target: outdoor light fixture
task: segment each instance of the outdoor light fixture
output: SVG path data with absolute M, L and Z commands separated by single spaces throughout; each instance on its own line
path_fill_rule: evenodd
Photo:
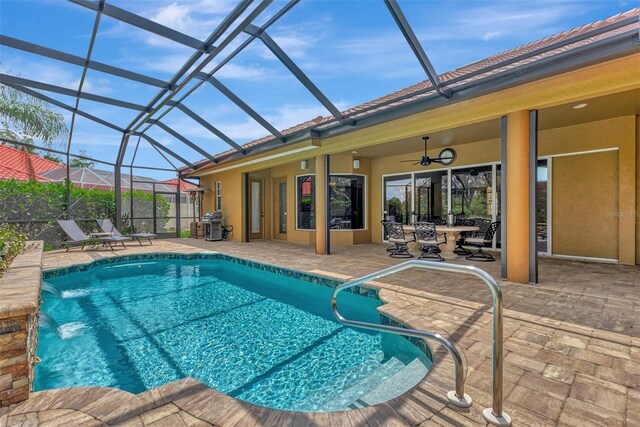
M 587 106 L 589 104 L 585 103 L 580 103 L 575 105 L 571 108 L 576 109 L 581 109 Z
M 308 161 L 306 160 L 302 160 L 300 163 L 300 167 L 302 170 L 306 170 L 308 167 Z
M 360 160 L 358 159 L 354 159 L 353 162 L 353 169 L 359 169 L 360 167 Z

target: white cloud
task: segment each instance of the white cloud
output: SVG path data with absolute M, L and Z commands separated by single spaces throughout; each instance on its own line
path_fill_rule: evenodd
M 80 148 L 85 147 L 120 147 L 121 140 L 119 136 L 115 134 L 103 134 L 95 132 L 82 132 L 76 131 L 73 136 L 72 147 Z M 101 160 L 111 160 L 102 158 Z M 71 150 L 76 152 L 78 150 Z

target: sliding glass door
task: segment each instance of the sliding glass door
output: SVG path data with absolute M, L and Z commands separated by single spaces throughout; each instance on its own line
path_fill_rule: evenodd
M 451 187 L 451 209 L 459 218 L 481 219 L 489 221 L 493 221 L 493 179 L 492 168 L 490 165 L 478 167 L 452 170 Z
M 406 175 L 390 176 L 384 178 L 384 211 L 387 218 L 403 224 L 408 224 L 412 205 L 412 180 L 413 178 L 411 174 Z
M 415 201 L 414 210 L 417 216 L 417 220 L 431 222 L 441 220 L 446 220 L 446 216 L 448 212 L 448 175 L 446 170 L 442 171 L 438 171 L 415 174 Z

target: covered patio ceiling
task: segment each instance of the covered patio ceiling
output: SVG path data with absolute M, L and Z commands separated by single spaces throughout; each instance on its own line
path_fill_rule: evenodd
M 573 108 L 578 102 L 539 109 L 539 131 L 597 121 L 627 115 L 640 115 L 640 90 L 636 89 L 595 98 L 584 99 L 579 103 L 586 103 L 586 107 L 577 109 Z M 472 124 L 429 134 L 429 149 L 439 149 L 449 146 L 456 146 L 474 142 L 501 138 L 500 118 Z M 423 149 L 423 140 L 419 137 L 396 140 L 391 143 L 381 144 L 359 149 L 356 154 L 360 157 L 378 158 L 405 154 L 420 153 Z

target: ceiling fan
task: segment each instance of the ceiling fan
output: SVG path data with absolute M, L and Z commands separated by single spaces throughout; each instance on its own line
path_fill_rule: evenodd
M 427 154 L 427 147 L 429 136 L 425 136 L 422 138 L 424 142 L 424 155 L 418 161 L 412 160 L 404 160 L 400 162 L 413 162 L 414 165 L 420 164 L 422 166 L 428 166 L 434 163 L 439 163 L 443 165 L 449 165 L 454 162 L 456 158 L 456 153 L 454 149 L 448 148 L 443 149 L 436 158 L 430 158 Z

